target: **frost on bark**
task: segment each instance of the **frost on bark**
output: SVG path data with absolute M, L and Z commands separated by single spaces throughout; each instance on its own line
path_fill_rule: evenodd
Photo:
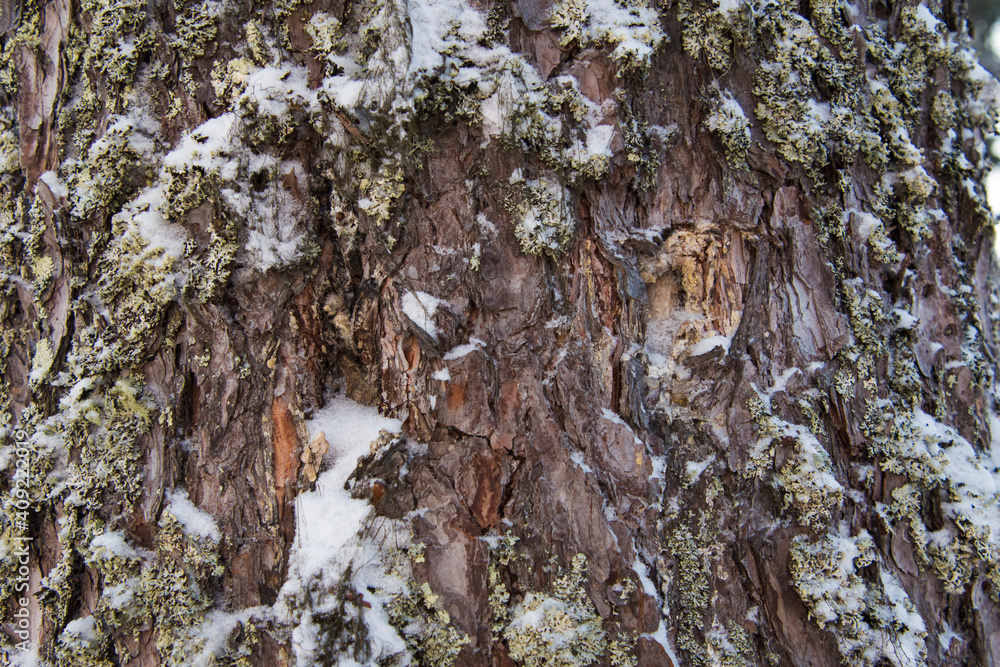
M 762 0 L 510 0 L 398 0 L 247 3 L 234 1 L 26 0 L 0 3 L 0 189 L 0 362 L 2 366 L 0 570 L 4 639 L 18 665 L 724 665 L 995 665 L 1000 657 L 1000 424 L 996 406 L 997 282 L 992 218 L 981 190 L 996 86 L 971 52 L 964 4 Z

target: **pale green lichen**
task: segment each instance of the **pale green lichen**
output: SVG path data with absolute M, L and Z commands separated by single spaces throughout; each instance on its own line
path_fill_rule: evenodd
M 612 667 L 637 667 L 638 661 L 635 655 L 635 643 L 634 639 L 622 634 L 617 633 L 612 635 L 608 642 L 608 656 Z
M 175 18 L 173 33 L 167 41 L 179 56 L 183 65 L 180 75 L 180 79 L 189 97 L 194 97 L 197 93 L 197 88 L 192 71 L 196 60 L 209 54 L 207 47 L 215 44 L 218 31 L 215 18 L 208 10 L 208 5 L 202 2 L 187 3 L 175 0 L 175 8 L 182 11 Z
M 18 137 L 17 119 L 11 107 L 0 109 L 0 175 L 16 174 L 21 168 L 21 155 Z
M 358 206 L 362 210 L 376 222 L 380 224 L 387 222 L 394 217 L 397 202 L 405 190 L 404 175 L 401 164 L 381 164 L 381 169 L 369 177 L 361 180 L 359 188 L 364 197 L 358 201 Z
M 408 647 L 423 665 L 430 667 L 449 667 L 453 665 L 462 648 L 469 643 L 469 637 L 453 626 L 450 616 L 441 603 L 440 597 L 434 593 L 426 582 L 418 586 L 412 583 L 405 593 L 395 595 L 386 607 L 390 621 L 404 639 Z
M 553 8 L 550 18 L 551 27 L 562 30 L 560 44 L 564 47 L 581 38 L 587 18 L 586 3 L 582 0 L 562 0 Z
M 834 388 L 837 393 L 844 397 L 849 397 L 853 395 L 854 388 L 856 383 L 853 370 L 848 366 L 843 366 L 834 374 Z
M 36 0 L 27 0 L 19 5 L 19 19 L 12 35 L 5 40 L 0 53 L 0 84 L 12 100 L 16 95 L 19 87 L 21 58 L 24 51 L 34 52 L 37 56 L 41 49 L 40 37 L 42 28 L 42 13 Z
M 65 627 L 57 639 L 55 651 L 60 665 L 77 665 L 91 667 L 114 667 L 117 663 L 110 658 L 109 651 L 111 644 L 106 627 L 96 616 L 91 615 L 72 622 Z
M 776 487 L 782 491 L 784 498 L 784 508 L 792 508 L 803 526 L 818 526 L 828 522 L 833 511 L 842 505 L 844 492 L 835 475 L 829 454 L 814 432 L 804 426 L 786 421 L 773 414 L 771 406 L 766 403 L 758 389 L 758 395 L 749 400 L 747 408 L 757 425 L 760 438 L 752 447 L 745 474 L 759 478 L 770 476 Z M 787 452 L 780 468 L 775 468 L 775 451 L 779 445 Z
M 343 47 L 343 42 L 340 36 L 341 23 L 337 18 L 325 12 L 317 12 L 310 17 L 305 29 L 312 41 L 312 49 L 323 56 L 331 56 L 337 50 Z
M 836 47 L 839 56 L 844 60 L 848 60 L 853 56 L 852 52 L 856 47 L 853 36 L 853 21 L 851 17 L 852 9 L 845 0 L 814 0 L 811 6 L 812 18 L 817 31 L 821 35 Z
M 740 167 L 745 164 L 747 153 L 750 147 L 751 134 L 749 121 L 738 101 L 732 95 L 728 90 L 724 92 L 716 91 L 713 97 L 712 111 L 707 117 L 704 122 L 705 127 L 717 135 L 725 148 L 728 161 L 735 167 Z
M 707 649 L 698 638 L 705 626 L 705 618 L 711 597 L 710 579 L 711 571 L 708 555 L 710 551 L 705 534 L 706 530 L 704 524 L 697 539 L 686 525 L 682 525 L 671 532 L 667 541 L 668 551 L 676 562 L 676 597 L 680 611 L 676 616 L 676 647 L 686 653 L 690 661 L 697 667 L 705 667 L 707 663 Z M 668 590 L 664 590 L 664 598 L 667 599 Z
M 685 51 L 693 58 L 700 58 L 704 56 L 713 70 L 724 71 L 730 67 L 733 55 L 733 44 L 728 13 L 721 10 L 716 0 L 681 0 L 678 4 L 678 19 L 682 27 L 682 41 Z
M 151 167 L 143 154 L 142 147 L 150 141 L 142 128 L 137 127 L 135 121 L 123 117 L 111 125 L 105 134 L 82 154 L 81 158 L 65 162 L 61 167 L 68 183 L 70 212 L 77 219 L 91 219 L 101 211 L 106 215 L 115 212 L 127 198 L 148 182 L 151 176 Z
M 212 69 L 211 78 L 212 87 L 218 100 L 227 105 L 233 101 L 233 96 L 239 94 L 244 89 L 253 65 L 250 61 L 244 58 L 236 58 L 228 61 L 217 60 Z
M 89 19 L 86 30 L 81 29 L 75 21 L 70 30 L 70 42 L 67 47 L 70 76 L 79 81 L 74 102 L 64 106 L 59 115 L 59 127 L 64 139 L 68 141 L 71 131 L 74 147 L 84 152 L 93 140 L 103 113 L 121 113 L 134 86 L 140 63 L 152 52 L 155 35 L 148 25 L 145 3 L 137 0 L 85 0 L 81 5 L 81 10 Z
M 938 128 L 942 130 L 949 130 L 955 127 L 958 117 L 958 108 L 952 96 L 947 92 L 942 90 L 937 93 L 932 104 L 931 111 L 931 119 Z
M 513 231 L 525 254 L 559 256 L 572 237 L 575 227 L 575 217 L 572 213 L 571 195 L 566 188 L 555 182 L 543 178 L 538 180 L 528 181 L 522 191 L 523 200 L 518 209 L 518 222 Z
M 790 569 L 794 586 L 798 594 L 809 609 L 810 616 L 820 627 L 833 631 L 845 664 L 855 667 L 872 667 L 887 659 L 895 662 L 898 657 L 913 665 L 923 665 L 926 659 L 926 629 L 920 616 L 904 590 L 892 574 L 879 565 L 881 587 L 873 585 L 862 577 L 860 571 L 876 562 L 877 554 L 873 541 L 865 530 L 854 536 L 832 533 L 816 541 L 802 534 L 793 539 Z
M 261 29 L 257 22 L 251 21 L 246 24 L 245 34 L 250 55 L 255 63 L 260 66 L 267 66 L 272 64 L 275 60 L 275 53 L 265 34 Z
M 511 612 L 511 618 L 503 634 L 509 648 L 509 656 L 527 667 L 587 667 L 607 652 L 606 637 L 599 617 L 583 586 L 586 569 L 586 557 L 579 553 L 572 561 L 571 569 L 554 581 L 552 593 L 530 592 Z
M 724 628 L 716 619 L 711 630 L 706 633 L 706 662 L 713 667 L 750 667 L 759 664 L 757 660 L 757 653 L 745 630 L 731 620 Z
M 43 339 L 38 342 L 32 362 L 32 366 L 30 376 L 31 382 L 36 385 L 45 380 L 54 361 L 54 356 L 52 346 L 48 339 Z
M 54 262 L 52 258 L 44 254 L 43 256 L 35 258 L 32 264 L 32 273 L 34 277 L 32 288 L 36 298 L 45 291 L 50 284 L 53 276 L 54 266 Z
M 489 140 L 495 136 L 501 145 L 533 152 L 566 183 L 581 182 L 601 177 L 607 170 L 610 158 L 610 144 L 614 128 L 597 122 L 607 112 L 582 95 L 575 79 L 561 78 L 545 82 L 535 69 L 521 59 L 512 59 L 499 66 L 490 84 L 482 87 L 490 94 L 476 104 L 476 114 L 482 121 L 483 132 Z
M 93 343 L 101 348 L 110 348 L 111 354 L 99 354 L 95 358 L 102 368 L 110 370 L 120 366 L 127 367 L 140 362 L 148 353 L 147 346 L 151 338 L 150 334 L 158 328 L 163 319 L 167 307 L 177 295 L 178 289 L 174 272 L 177 260 L 161 247 L 154 245 L 128 224 L 128 218 L 116 216 L 114 226 L 116 230 L 115 238 L 101 260 L 103 272 L 99 283 L 98 294 L 110 313 L 109 327 Z
M 155 540 L 155 556 L 150 559 L 134 549 L 123 557 L 113 553 L 92 553 L 87 561 L 105 575 L 106 585 L 96 612 L 118 629 L 137 628 L 154 618 L 157 624 L 156 645 L 158 653 L 167 664 L 186 664 L 201 650 L 204 639 L 193 634 L 213 602 L 207 588 L 224 571 L 218 559 L 217 545 L 208 538 L 187 534 L 172 513 L 163 512 Z

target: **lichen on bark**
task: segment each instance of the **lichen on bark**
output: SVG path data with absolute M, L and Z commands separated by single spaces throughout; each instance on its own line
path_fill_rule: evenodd
M 1000 326 L 993 226 L 982 185 L 997 85 L 977 64 L 961 3 L 855 6 L 839 0 L 616 1 L 596 0 L 284 2 L 21 2 L 0 51 L 0 433 L 0 573 L 6 623 L 23 607 L 39 664 L 446 665 L 916 665 L 995 660 L 1000 572 L 995 358 Z M 25 566 L 18 551 L 21 537 L 34 539 Z M 28 591 L 14 590 L 22 564 Z

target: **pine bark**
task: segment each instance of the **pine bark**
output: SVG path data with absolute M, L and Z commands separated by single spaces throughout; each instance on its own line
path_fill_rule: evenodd
M 289 576 L 300 494 L 311 492 L 308 420 L 338 395 L 402 420 L 401 439 L 360 462 L 351 489 L 373 504 L 368 528 L 383 523 L 424 550 L 408 564 L 416 590 L 426 584 L 462 640 L 454 654 L 436 655 L 429 638 L 416 634 L 407 651 L 415 665 L 784 665 L 995 664 L 1000 657 L 1000 542 L 994 461 L 997 272 L 993 228 L 982 191 L 992 87 L 965 60 L 965 5 L 951 0 L 929 6 L 931 23 L 907 3 L 745 3 L 727 13 L 718 3 L 670 2 L 639 8 L 653 17 L 646 52 L 618 53 L 620 38 L 599 34 L 595 2 L 576 24 L 558 14 L 574 3 L 527 0 L 471 3 L 489 29 L 478 48 L 507 48 L 533 71 L 562 137 L 512 124 L 492 131 L 487 99 L 500 70 L 458 76 L 454 58 L 418 77 L 392 57 L 418 58 L 420 2 L 233 3 L 29 0 L 0 6 L 4 36 L 2 335 L 5 402 L 3 565 L 7 644 L 18 643 L 17 537 L 30 537 L 30 639 L 43 665 L 195 665 L 212 612 L 234 618 L 207 664 L 290 665 L 300 651 L 291 628 L 271 612 Z M 512 623 L 531 595 L 557 595 L 578 574 L 599 650 L 519 649 Z M 346 579 L 314 664 L 405 664 L 368 648 L 365 595 Z M 814 135 L 798 131 L 802 110 L 777 118 L 789 78 L 767 89 L 765 66 L 800 68 L 796 84 L 825 112 Z M 179 525 L 179 491 L 216 522 L 216 538 Z M 223 176 L 189 156 L 220 141 L 236 172 Z M 574 140 L 611 137 L 584 165 L 567 158 Z M 26 433 L 32 468 L 26 488 L 15 477 L 19 431 Z M 338 102 L 336 76 L 365 82 L 357 104 Z M 830 129 L 838 107 L 857 117 L 865 135 Z M 435 297 L 425 321 L 402 307 L 407 294 Z M 782 39 L 800 39 L 813 60 L 781 60 Z M 246 81 L 269 67 L 281 73 L 252 95 Z M 19 488 L 31 499 L 26 526 L 19 527 Z M 149 598 L 137 606 L 113 601 L 130 591 Z M 314 16 L 334 18 L 329 44 Z M 188 145 L 187 161 L 166 157 Z M 890 47 L 880 52 L 872 25 Z

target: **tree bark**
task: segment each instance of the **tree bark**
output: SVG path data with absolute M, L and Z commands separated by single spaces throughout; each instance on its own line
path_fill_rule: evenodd
M 997 83 L 976 63 L 962 2 L 899 3 L 763 0 L 586 0 L 398 0 L 249 3 L 188 0 L 30 0 L 1 4 L 0 119 L 0 340 L 4 386 L 0 555 L 5 641 L 16 664 L 73 665 L 771 665 L 995 665 L 1000 658 L 1000 457 L 995 374 L 998 289 L 992 219 L 982 189 Z

